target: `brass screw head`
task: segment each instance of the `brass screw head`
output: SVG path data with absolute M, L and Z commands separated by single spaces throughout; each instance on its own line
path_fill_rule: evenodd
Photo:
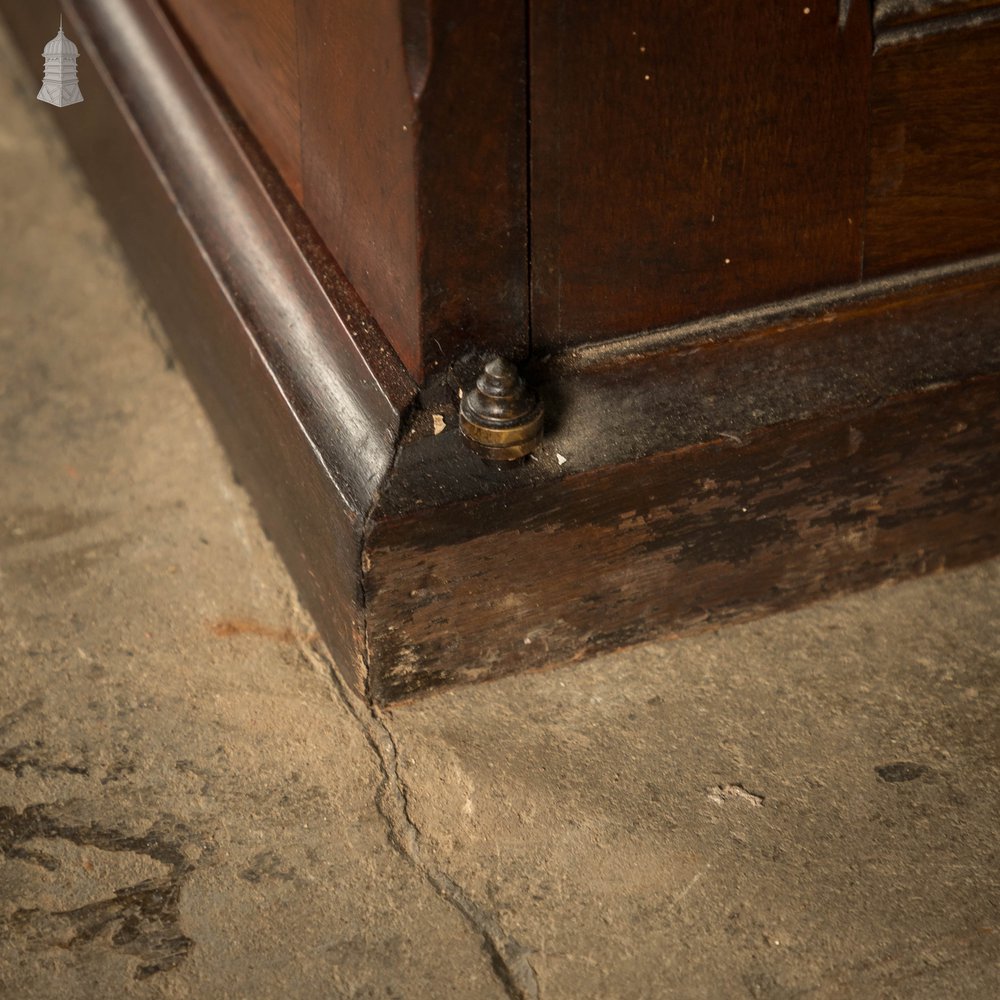
M 510 461 L 523 457 L 535 449 L 541 441 L 544 411 L 536 394 L 528 388 L 513 364 L 506 359 L 498 357 L 488 362 L 477 380 L 476 388 L 462 397 L 459 414 L 460 430 L 467 445 L 484 458 L 500 461 Z

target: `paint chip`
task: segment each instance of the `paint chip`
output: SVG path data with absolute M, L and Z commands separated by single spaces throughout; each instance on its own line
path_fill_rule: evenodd
M 435 436 L 439 434 L 445 430 L 446 424 L 443 416 L 439 414 L 432 414 L 433 426 L 433 431 Z
M 566 463 L 567 460 L 566 457 L 556 452 L 557 463 L 561 466 Z

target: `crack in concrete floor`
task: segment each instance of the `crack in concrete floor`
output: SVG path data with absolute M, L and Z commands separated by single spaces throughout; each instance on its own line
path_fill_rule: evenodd
M 408 789 L 399 772 L 397 742 L 383 714 L 360 700 L 345 687 L 324 647 L 318 642 L 300 642 L 299 649 L 304 658 L 328 674 L 333 690 L 360 728 L 379 765 L 382 778 L 376 796 L 377 810 L 385 821 L 388 839 L 398 853 L 417 869 L 436 893 L 456 909 L 481 938 L 497 976 L 512 1000 L 540 1000 L 541 992 L 537 974 L 528 957 L 532 951 L 507 932 L 496 915 L 479 905 L 460 884 L 445 871 L 428 859 L 422 845 L 421 833 L 411 816 Z M 303 632 L 312 624 L 303 618 Z

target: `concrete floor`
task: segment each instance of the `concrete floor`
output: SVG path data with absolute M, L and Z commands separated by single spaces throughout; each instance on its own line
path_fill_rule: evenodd
M 169 365 L 125 267 L 49 125 L 56 110 L 41 103 L 0 37 L 0 996 L 6 998 L 223 997 L 480 998 L 990 998 L 1000 995 L 998 693 L 1000 564 L 878 590 L 694 639 L 655 645 L 559 671 L 446 693 L 377 719 L 344 692 L 182 375 Z

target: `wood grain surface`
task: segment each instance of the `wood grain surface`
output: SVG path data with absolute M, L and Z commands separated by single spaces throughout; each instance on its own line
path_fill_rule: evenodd
M 892 399 L 887 404 L 752 433 L 738 445 L 724 439 L 638 461 L 626 469 L 594 470 L 532 492 L 445 513 L 456 535 L 450 545 L 441 532 L 431 541 L 412 524 L 376 533 L 370 558 L 375 569 L 367 585 L 372 685 L 376 700 L 408 699 L 440 685 L 494 678 L 514 671 L 556 666 L 643 641 L 742 620 L 880 581 L 962 564 L 1000 552 L 1000 505 L 995 488 L 1000 471 L 1000 378 Z M 490 525 L 489 532 L 466 532 L 471 520 Z
M 793 606 L 844 590 L 984 558 L 1000 551 L 1000 508 L 995 487 L 1000 470 L 1000 380 L 993 378 L 890 400 L 887 404 L 750 434 L 737 445 L 727 439 L 664 454 L 630 467 L 596 470 L 497 502 L 446 511 L 454 541 L 438 531 L 432 541 L 412 524 L 376 533 L 368 591 L 373 693 L 381 701 L 410 698 L 439 685 L 487 679 L 522 670 L 554 666 L 647 640 L 707 628 Z M 468 530 L 473 522 L 491 525 L 488 532 Z
M 839 26 L 836 0 L 807 4 L 733 4 L 727 0 L 635 1 L 616 3 L 554 1 L 531 4 L 531 174 L 533 342 L 543 349 L 634 332 L 733 309 L 860 277 L 865 183 L 870 19 L 864 3 L 854 3 L 846 26 Z
M 647 639 L 794 605 L 833 592 L 1000 552 L 1000 423 L 1000 271 L 995 258 L 980 268 L 887 290 L 873 282 L 859 298 L 821 302 L 713 342 L 647 343 L 642 350 L 592 348 L 556 359 L 535 374 L 552 409 L 546 444 L 534 460 L 503 470 L 465 454 L 445 399 L 434 400 L 448 429 L 439 434 L 413 420 L 368 527 L 365 587 L 373 693 L 384 700 L 410 697 L 437 686 L 569 661 Z
M 363 4 L 317 0 L 228 0 L 210 5 L 187 0 L 165 0 L 200 56 L 249 125 L 410 372 L 417 377 L 473 347 L 522 358 L 528 353 L 526 52 L 523 6 L 488 0 L 474 5 L 455 0 L 372 0 Z

